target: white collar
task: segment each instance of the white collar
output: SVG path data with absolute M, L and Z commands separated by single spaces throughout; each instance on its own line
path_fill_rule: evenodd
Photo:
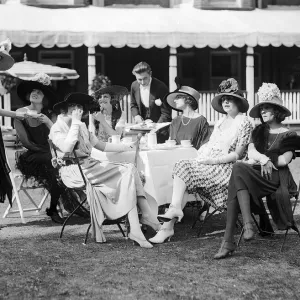
M 152 80 L 152 77 L 150 77 L 150 80 L 148 85 L 146 86 L 144 86 L 140 85 L 140 89 L 150 89 L 151 84 Z

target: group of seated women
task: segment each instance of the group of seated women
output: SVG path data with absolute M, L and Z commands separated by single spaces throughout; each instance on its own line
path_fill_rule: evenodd
M 127 215 L 130 225 L 129 238 L 143 247 L 152 248 L 154 244 L 162 243 L 174 235 L 174 224 L 183 217 L 183 209 L 187 201 L 188 194 L 197 192 L 203 201 L 214 207 L 227 205 L 227 217 L 225 235 L 220 249 L 214 258 L 225 258 L 235 250 L 234 235 L 238 212 L 242 213 L 244 224 L 244 241 L 253 239 L 254 233 L 251 221 L 251 210 L 259 210 L 263 204 L 260 198 L 272 195 L 274 209 L 270 209 L 273 218 L 279 229 L 284 229 L 294 224 L 293 217 L 289 203 L 289 195 L 296 187 L 288 167 L 298 143 L 295 132 L 289 131 L 282 125 L 282 121 L 292 113 L 282 105 L 279 88 L 274 84 L 263 84 L 258 92 L 259 102 L 250 110 L 249 115 L 254 118 L 260 118 L 261 122 L 255 129 L 252 123 L 245 114 L 250 107 L 235 79 L 231 78 L 223 81 L 218 88 L 218 94 L 212 101 L 212 108 L 225 116 L 217 121 L 211 136 L 206 118 L 196 112 L 200 96 L 197 91 L 189 87 L 182 87 L 166 96 L 167 101 L 172 108 L 182 112 L 170 125 L 170 139 L 175 139 L 179 144 L 181 139 L 190 139 L 194 147 L 198 150 L 198 158 L 181 160 L 176 163 L 173 172 L 173 192 L 170 206 L 166 213 L 158 216 L 151 210 L 138 172 L 134 165 L 127 163 L 104 162 L 93 159 L 90 155 L 93 147 L 101 151 L 110 152 L 131 151 L 135 145 L 115 144 L 107 142 L 109 136 L 120 132 L 117 127 L 124 127 L 124 120 L 120 106 L 120 96 L 126 93 L 126 89 L 118 86 L 104 88 L 96 93 L 94 97 L 80 93 L 72 93 L 65 97 L 64 101 L 56 103 L 53 108 L 57 115 L 57 120 L 51 119 L 49 108 L 53 97 L 49 91 L 50 87 L 44 78 L 38 85 L 31 83 L 31 87 L 18 87 L 18 95 L 32 104 L 20 110 L 31 116 L 31 109 L 36 111 L 39 117 L 16 122 L 17 132 L 28 151 L 20 157 L 20 165 L 27 166 L 33 162 L 37 166 L 42 162 L 49 163 L 49 149 L 46 145 L 48 134 L 56 148 L 58 155 L 65 163 L 60 170 L 60 176 L 67 187 L 80 187 L 84 184 L 78 167 L 74 162 L 73 152 L 74 147 L 87 182 L 86 188 L 90 209 L 93 236 L 97 242 L 106 241 L 101 228 L 105 218 L 114 219 Z M 54 221 L 60 221 L 56 208 L 59 192 L 51 174 L 50 178 L 51 204 L 47 212 Z M 97 101 L 101 111 L 93 114 L 95 125 L 95 134 L 89 131 L 82 119 L 87 115 L 92 101 Z M 148 225 L 156 231 L 156 235 L 147 241 L 140 227 L 140 223 Z M 142 215 L 139 220 L 138 209 Z

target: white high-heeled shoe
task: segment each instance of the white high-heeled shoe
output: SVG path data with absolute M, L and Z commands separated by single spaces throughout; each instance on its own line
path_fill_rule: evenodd
M 179 219 L 178 220 L 179 223 L 184 215 L 182 210 L 171 205 L 170 206 L 168 210 L 165 214 L 161 215 L 158 215 L 157 217 L 159 221 L 169 221 L 175 218 Z
M 130 233 L 128 234 L 128 238 L 132 240 L 132 241 L 140 246 L 140 247 L 145 248 L 153 248 L 153 245 L 149 243 L 146 239 L 144 240 L 142 240 L 136 237 Z
M 171 238 L 174 234 L 174 229 L 173 229 L 161 228 L 154 237 L 149 239 L 150 242 L 153 243 L 158 244 L 163 243 L 168 239 L 169 242 Z

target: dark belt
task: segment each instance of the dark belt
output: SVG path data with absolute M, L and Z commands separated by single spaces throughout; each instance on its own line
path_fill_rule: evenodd
M 85 157 L 79 157 L 76 159 L 71 157 L 67 157 L 63 158 L 64 162 L 65 162 L 66 166 L 73 164 L 78 164 L 78 161 L 80 165 L 82 159 L 83 160 L 85 158 L 87 158 L 87 156 Z
M 65 158 L 63 159 L 64 161 L 66 166 L 72 165 L 73 164 L 77 164 L 77 160 L 76 162 L 75 158 L 67 157 L 69 158 Z

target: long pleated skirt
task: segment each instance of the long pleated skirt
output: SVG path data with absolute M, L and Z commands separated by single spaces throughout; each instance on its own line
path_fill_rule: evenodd
M 81 160 L 81 166 L 85 177 L 87 181 L 87 195 L 90 207 L 92 227 L 92 234 L 95 238 L 97 242 L 104 242 L 105 238 L 102 231 L 102 224 L 105 218 L 112 220 L 117 219 L 125 215 L 137 205 L 137 196 L 141 196 L 146 198 L 142 183 L 137 170 L 134 165 L 129 163 L 107 162 L 101 162 L 89 157 Z M 70 165 L 61 168 L 60 173 L 62 179 L 65 185 L 70 188 L 81 187 L 84 185 L 83 179 L 77 165 Z

